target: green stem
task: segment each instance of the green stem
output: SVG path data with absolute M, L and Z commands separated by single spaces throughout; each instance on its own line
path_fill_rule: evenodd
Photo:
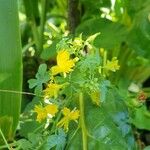
M 83 94 L 81 91 L 79 94 L 79 98 L 80 112 L 80 121 L 82 133 L 83 148 L 83 150 L 87 150 L 88 149 L 87 146 L 87 132 L 85 124 L 85 119 L 84 115 L 85 117 L 84 112 L 84 103 Z
M 0 145 L 0 150 L 3 150 L 9 147 L 6 145 L 2 145 L 1 147 Z M 11 144 L 8 145 L 12 147 L 16 146 L 16 144 L 15 143 L 11 143 Z M 18 148 L 18 147 L 14 149 L 17 150 L 18 150 Z
M 0 127 L 0 134 L 2 137 L 6 146 L 7 146 L 8 150 L 12 150 L 11 149 L 9 146 L 9 144 L 8 144 L 6 139 Z
M 41 130 L 40 129 L 42 130 L 43 127 L 44 129 L 45 124 L 43 124 L 41 125 L 34 130 L 33 133 L 35 133 Z
M 134 53 L 134 52 L 127 48 L 125 49 L 120 49 L 119 58 L 119 62 L 120 68 L 119 72 L 115 75 L 114 83 L 119 83 L 117 82 L 121 80 L 118 79 L 126 74 L 129 76 L 129 72 L 130 73 L 128 66 L 127 68 L 127 63 L 132 57 L 133 59 Z M 122 50 L 124 52 L 122 55 Z
M 46 6 L 47 0 L 42 0 L 41 3 L 41 19 L 40 23 L 41 21 L 40 28 L 40 37 L 39 35 L 40 39 L 40 46 L 39 44 L 40 48 L 40 51 L 44 50 L 43 49 L 43 35 L 45 22 L 46 12 Z
M 51 134 L 55 131 L 57 130 L 57 124 L 61 117 L 61 112 L 59 112 L 55 121 L 52 126 L 50 133 Z M 69 105 L 69 104 L 72 99 L 70 98 L 67 99 L 69 100 L 65 102 L 62 106 L 62 108 Z
M 36 54 L 37 52 L 37 56 L 40 52 L 40 39 L 39 35 L 38 26 L 36 22 L 36 17 L 38 17 L 34 14 L 37 14 L 37 16 L 39 12 L 38 11 L 38 1 L 36 0 L 23 0 L 26 13 L 26 16 L 29 23 L 31 27 L 32 32 L 34 41 L 37 49 Z
M 22 49 L 22 54 L 26 55 L 25 54 L 25 53 L 29 48 L 35 44 L 35 42 L 33 42 L 26 44 Z
M 32 4 L 31 0 L 30 0 L 28 5 L 30 5 L 30 9 L 32 9 L 31 12 L 30 16 L 31 14 L 30 18 L 31 16 L 31 22 L 30 20 L 31 27 L 33 34 L 33 35 L 37 49 L 37 52 L 39 55 L 40 51 L 40 40 L 39 35 L 38 28 L 36 24 L 35 18 L 33 12 L 34 7 L 33 9 L 34 6 Z
M 117 45 L 117 48 L 116 46 L 112 52 L 112 57 L 117 57 L 117 59 L 120 53 L 120 49 L 121 50 Z
M 38 54 L 41 52 L 39 52 L 40 50 L 40 43 L 38 30 L 36 24 L 35 20 L 32 16 L 32 22 L 30 22 L 32 31 L 33 32 L 33 36 L 35 41 L 35 44 L 37 48 Z
M 52 126 L 50 133 L 51 135 L 57 128 L 57 124 L 61 116 L 61 112 L 59 112 L 55 121 Z
M 105 67 L 107 60 L 107 51 L 105 49 L 103 59 L 103 67 Z M 105 68 L 103 68 L 103 72 L 102 73 L 105 78 L 106 75 Z
M 78 126 L 78 127 L 70 138 L 67 143 L 66 149 L 68 149 L 69 145 L 70 145 L 72 140 L 75 136 L 80 128 L 80 126 Z

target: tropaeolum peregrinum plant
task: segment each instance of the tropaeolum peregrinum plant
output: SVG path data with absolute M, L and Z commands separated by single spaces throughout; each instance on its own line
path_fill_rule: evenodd
M 34 147 L 31 143 L 33 148 L 49 149 L 55 147 L 58 149 L 83 149 L 83 150 L 103 149 L 134 149 L 134 140 L 131 131 L 131 127 L 127 124 L 128 114 L 126 108 L 117 91 L 117 88 L 111 84 L 108 78 L 120 68 L 119 63 L 116 57 L 110 58 L 108 59 L 106 51 L 102 48 L 97 49 L 92 43 L 98 34 L 96 34 L 89 37 L 85 40 L 83 40 L 82 35 L 73 39 L 64 38 L 56 47 L 57 49 L 56 64 L 49 68 L 45 74 L 49 73 L 49 79 L 46 83 L 42 82 L 41 97 L 38 103 L 34 107 L 32 111 L 33 116 L 36 116 L 36 121 L 43 126 L 38 134 L 42 134 L 41 138 Z M 29 82 L 31 88 L 37 86 L 32 84 L 33 78 Z M 62 138 L 63 142 L 57 142 Z M 45 68 L 45 64 L 41 64 L 40 69 L 43 65 Z

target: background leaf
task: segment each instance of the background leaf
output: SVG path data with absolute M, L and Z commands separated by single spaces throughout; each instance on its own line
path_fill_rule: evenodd
M 58 133 L 59 134 L 51 135 L 47 138 L 47 141 L 42 148 L 45 150 L 48 150 L 54 147 L 56 147 L 56 150 L 63 150 L 65 146 L 66 142 L 66 135 L 62 129 L 60 129 L 59 128 Z
M 99 37 L 98 35 L 94 42 L 97 47 L 102 47 L 108 49 L 113 48 L 118 45 L 120 45 L 120 43 L 126 39 L 127 31 L 126 33 L 127 28 L 122 25 L 118 23 L 114 23 L 108 20 L 99 18 L 100 19 L 90 19 L 83 22 L 79 25 L 76 31 L 78 33 L 83 33 L 84 36 L 88 36 L 94 34 L 98 32 L 100 32 L 100 33 Z
M 108 93 L 107 100 L 102 104 L 101 108 L 94 105 L 92 105 L 90 100 L 87 96 L 84 100 L 85 100 L 85 123 L 87 128 L 88 144 L 88 149 L 91 150 L 96 149 L 99 147 L 103 150 L 109 149 L 112 150 L 127 150 L 125 149 L 131 150 L 135 149 L 135 143 L 134 138 L 132 134 L 131 127 L 128 123 L 128 113 L 126 107 L 125 109 L 125 105 L 115 90 L 109 90 L 109 95 Z M 68 145 L 67 144 L 67 149 L 72 150 L 78 149 L 82 149 L 82 139 L 81 130 L 79 129 L 76 131 L 70 131 L 70 135 L 69 137 L 70 141 Z
M 2 75 L 6 75 L 6 78 L 1 80 L 0 85 L 0 89 L 5 90 L 19 91 L 19 93 L 22 89 L 22 57 L 21 44 L 19 28 L 18 7 L 17 1 L 7 0 L 8 1 L 2 0 L 0 2 L 0 22 L 1 20 L 0 27 L 0 57 L 0 75 L 2 72 Z M 0 92 L 0 117 L 7 116 L 7 117 L 12 119 L 12 123 L 4 125 L 2 129 L 2 130 L 7 139 L 11 139 L 12 140 L 16 130 L 18 123 L 20 113 L 21 101 L 21 96 L 22 95 L 13 93 L 5 92 Z M 4 129 L 6 128 L 10 129 L 9 125 L 12 126 L 11 131 L 7 132 L 3 131 L 8 131 Z M 3 123 L 1 121 L 0 125 L 1 127 Z
M 150 113 L 146 108 L 146 106 L 142 106 L 142 107 L 136 109 L 135 112 L 135 113 L 131 121 L 131 123 L 133 123 L 137 128 L 142 129 L 150 130 Z

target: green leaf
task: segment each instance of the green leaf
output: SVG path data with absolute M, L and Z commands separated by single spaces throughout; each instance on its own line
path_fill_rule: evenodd
M 88 55 L 84 58 L 78 63 L 80 71 L 80 72 L 84 72 L 88 70 L 89 71 L 92 73 L 95 69 L 98 69 L 96 68 L 100 65 L 101 61 L 101 60 L 97 52 L 94 54 Z
M 100 15 L 100 8 L 103 7 L 109 8 L 111 5 L 111 1 L 110 0 L 106 0 L 98 1 L 100 0 L 95 0 L 94 3 L 92 1 L 88 0 L 81 0 L 82 5 L 83 5 L 85 10 L 84 14 L 83 19 L 87 18 L 91 18 L 89 17 L 93 18 L 93 15 L 95 17 L 99 17 Z
M 47 138 L 47 142 L 44 144 L 42 148 L 45 150 L 48 150 L 56 146 L 56 150 L 63 150 L 65 146 L 66 142 L 66 135 L 62 129 L 59 129 L 58 132 L 58 134 L 51 135 Z
M 76 31 L 78 33 L 83 33 L 83 36 L 88 36 L 99 32 L 101 33 L 100 36 L 97 36 L 94 42 L 94 44 L 98 47 L 102 47 L 107 49 L 111 49 L 117 46 L 117 45 L 121 45 L 119 44 L 126 39 L 127 31 L 127 29 L 122 25 L 118 23 L 114 23 L 108 20 L 99 18 L 100 19 L 95 18 L 97 19 L 93 18 L 95 19 L 90 19 L 83 22 L 79 25 Z
M 75 68 L 75 69 L 71 74 L 71 81 L 73 84 L 73 85 L 77 84 L 77 86 L 80 85 L 84 85 L 84 84 L 86 81 L 86 74 L 81 72 L 80 69 L 81 68 Z
M 50 78 L 49 72 L 47 72 L 47 68 L 46 64 L 41 64 L 39 67 L 38 71 L 36 75 L 36 79 L 32 79 L 28 80 L 29 86 L 29 88 L 34 88 L 35 86 L 35 94 L 40 95 L 42 91 L 43 87 L 43 84 L 48 82 Z
M 5 81 L 5 79 L 6 81 L 8 77 L 9 79 L 10 75 L 7 73 L 0 73 L 0 83 Z
M 56 46 L 56 50 L 66 49 L 70 49 L 69 44 L 68 46 L 69 40 L 69 38 L 62 38 L 62 40 L 58 42 Z
M 89 43 L 93 42 L 98 35 L 100 35 L 100 33 L 95 33 L 97 34 L 92 35 L 87 38 L 86 42 L 90 42 Z
M 18 8 L 18 4 L 17 1 L 7 0 L 8 1 L 2 0 L 0 2 L 0 22 L 1 20 L 0 27 L 0 78 L 0 89 L 5 90 L 16 91 L 20 92 L 22 89 L 22 57 L 21 42 L 19 28 Z M 18 123 L 19 119 L 21 104 L 21 94 L 16 94 L 12 92 L 0 92 L 0 117 L 6 116 L 11 119 L 12 124 L 11 122 L 10 125 L 6 120 L 6 124 L 1 128 L 4 134 L 8 139 L 12 140 L 14 136 Z M 3 131 L 7 131 L 12 127 L 11 133 L 9 133 Z M 4 123 L 2 122 L 1 121 L 0 126 Z M 6 75 L 5 77 L 2 75 Z M 8 128 L 8 130 L 6 129 L 4 128 Z
M 110 81 L 109 80 L 105 80 L 101 82 L 100 85 L 100 98 L 101 102 L 104 102 L 106 98 L 108 90 L 108 89 L 110 86 Z
M 3 133 L 7 133 L 7 135 L 5 135 L 6 140 L 7 139 L 11 138 L 8 136 L 10 136 L 12 132 L 13 118 L 8 116 L 2 116 L 4 117 L 0 117 L 0 128 L 3 129 Z M 3 143 L 3 139 L 0 134 L 0 143 Z
M 139 55 L 146 57 L 146 58 L 150 58 L 150 46 L 149 44 L 150 40 L 150 36 L 149 38 L 143 34 L 141 30 L 138 28 L 134 28 L 130 31 L 132 32 L 129 32 L 127 39 L 127 41 L 129 45 L 129 46 L 132 50 L 133 48 L 135 52 Z
M 125 105 L 118 94 L 117 94 L 115 90 L 110 90 L 106 100 L 102 105 L 101 107 L 98 107 L 92 104 L 90 100 L 87 96 L 84 98 L 85 106 L 84 104 L 85 110 L 85 123 L 87 131 L 87 142 L 88 150 L 99 149 L 104 150 L 108 149 L 113 150 L 131 150 L 135 149 L 134 137 L 133 136 L 131 131 L 131 127 L 128 123 L 128 114 Z M 69 131 L 69 139 L 70 141 L 68 142 L 67 149 L 70 150 L 83 149 L 83 143 L 82 138 L 81 129 L 74 130 L 72 126 L 72 130 Z
M 30 89 L 34 88 L 37 84 L 37 80 L 35 79 L 31 79 L 27 82 L 29 82 L 29 87 Z
M 19 133 L 20 135 L 26 138 L 28 137 L 28 134 L 33 133 L 37 128 L 41 126 L 41 124 L 36 121 L 25 121 L 24 123 L 20 124 L 20 128 Z
M 142 129 L 150 130 L 150 112 L 147 110 L 145 105 L 141 106 L 143 107 L 138 108 L 135 110 L 135 114 L 133 118 L 131 119 L 131 123 L 133 123 L 137 128 Z
M 34 17 L 34 18 L 37 22 L 35 23 L 39 24 L 39 22 L 38 21 L 40 16 L 39 15 L 38 5 L 38 1 L 32 0 L 34 1 L 30 0 L 23 0 L 26 14 L 27 19 L 32 20 L 32 17 Z
M 20 149 L 25 150 L 29 150 L 33 148 L 32 145 L 32 143 L 25 139 L 22 139 L 18 141 L 17 142 L 18 147 L 20 147 Z
M 40 100 L 42 100 L 38 97 L 34 97 L 32 101 L 29 103 L 27 105 L 24 111 L 24 113 L 30 113 L 32 109 L 33 110 L 35 106 L 36 105 L 40 104 Z
M 29 133 L 28 136 L 29 141 L 31 142 L 34 147 L 36 147 L 38 145 L 40 145 L 38 144 L 42 142 L 42 135 L 39 133 Z
M 128 113 L 126 112 L 118 112 L 115 116 L 114 114 L 114 118 L 113 116 L 114 120 L 118 126 L 118 127 L 122 132 L 123 136 L 127 135 L 130 131 L 131 129 L 130 125 L 128 125 Z
M 40 78 L 38 77 L 45 75 L 46 71 L 47 71 L 47 67 L 46 64 L 42 64 L 39 66 L 38 73 L 36 74 L 36 78 Z
M 40 57 L 45 60 L 47 60 L 51 59 L 55 57 L 57 53 L 56 52 L 56 44 L 60 41 L 58 39 L 54 41 L 53 42 L 49 47 L 48 47 L 43 50 Z

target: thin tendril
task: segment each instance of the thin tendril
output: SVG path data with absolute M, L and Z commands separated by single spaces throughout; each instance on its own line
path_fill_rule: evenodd
M 33 93 L 27 92 L 16 91 L 12 90 L 8 90 L 0 89 L 0 92 L 2 92 L 6 93 L 4 92 L 9 93 L 18 94 L 27 95 L 31 95 L 39 97 L 43 97 L 41 98 L 45 97 L 41 95 L 37 95 Z

